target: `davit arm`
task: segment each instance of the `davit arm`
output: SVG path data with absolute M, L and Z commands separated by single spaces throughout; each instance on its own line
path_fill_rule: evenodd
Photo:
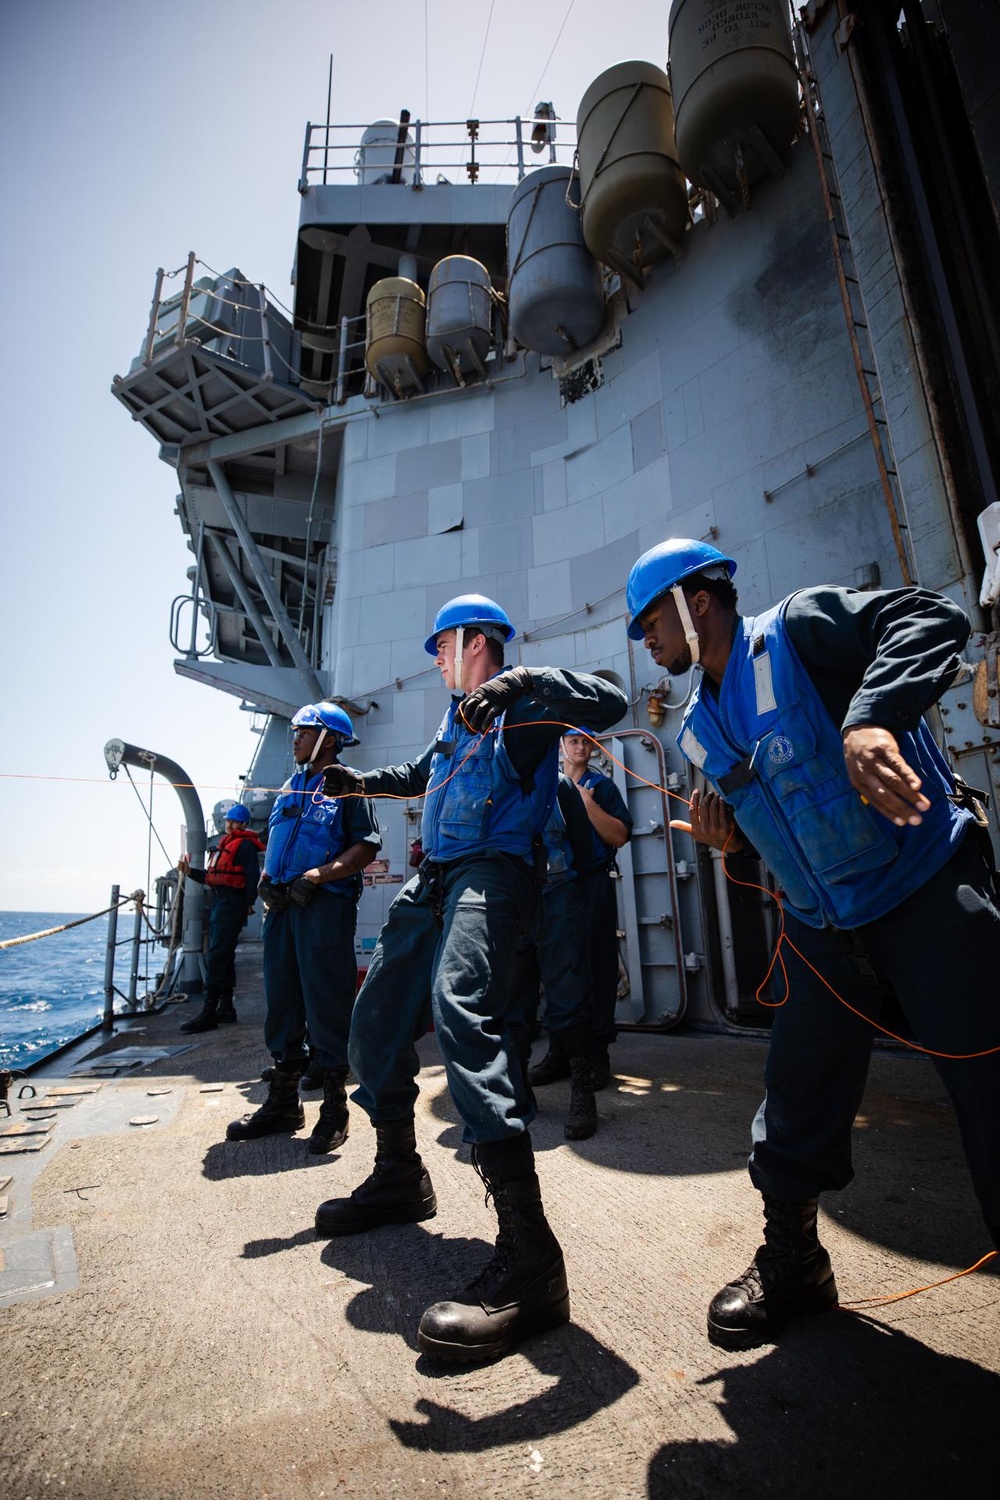
M 135 746 L 120 739 L 110 739 L 104 747 L 104 756 L 113 780 L 122 764 L 157 773 L 170 783 L 180 799 L 187 832 L 188 851 L 192 865 L 203 868 L 205 864 L 206 834 L 204 814 L 199 796 L 186 772 L 173 760 L 157 752 Z M 178 975 L 178 985 L 189 994 L 200 994 L 203 988 L 202 954 L 205 889 L 194 882 L 188 882 L 185 888 L 182 935 L 182 959 Z

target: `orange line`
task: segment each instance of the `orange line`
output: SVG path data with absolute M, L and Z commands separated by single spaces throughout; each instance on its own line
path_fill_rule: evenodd
M 1000 1253 L 994 1249 L 983 1256 L 971 1266 L 939 1281 L 898 1293 L 859 1299 L 839 1304 L 843 1308 L 877 1307 L 891 1304 L 942 1286 L 971 1274 Z
M 791 992 L 782 948 L 786 943 L 842 1005 L 877 1031 L 915 1052 L 945 1060 L 971 1060 L 1000 1052 L 1000 1044 L 968 1054 L 955 1054 L 940 1052 L 911 1041 L 881 1025 L 850 1004 L 801 953 L 786 934 L 784 906 L 779 893 L 755 882 L 739 880 L 730 872 L 725 856 L 729 841 L 733 837 L 731 832 L 722 851 L 725 875 L 731 883 L 749 889 L 757 890 L 776 902 L 780 923 L 778 937 L 768 968 L 755 993 L 756 1000 L 764 1008 L 777 1009 L 786 1004 Z M 485 734 L 496 730 L 491 726 L 475 739 L 467 754 L 447 777 L 428 792 L 405 794 L 358 792 L 341 794 L 344 797 L 373 797 L 379 800 L 418 801 L 443 789 L 474 753 Z M 690 799 L 640 775 L 616 757 L 592 735 L 583 733 L 582 737 L 589 740 L 630 778 L 690 807 Z M 762 994 L 777 965 L 780 969 L 784 981 L 785 997 L 775 1002 L 764 1000 Z M 103 783 L 103 779 L 0 772 L 0 778 Z M 539 727 L 543 724 L 579 732 L 578 726 L 562 721 L 546 719 L 505 725 L 506 729 Z M 192 783 L 167 783 L 176 789 L 193 787 Z M 203 790 L 230 790 L 219 786 L 203 786 Z M 256 788 L 277 793 L 282 788 Z

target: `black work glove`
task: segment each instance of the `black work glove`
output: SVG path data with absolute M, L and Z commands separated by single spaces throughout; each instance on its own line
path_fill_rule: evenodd
M 531 675 L 526 668 L 520 666 L 505 671 L 491 678 L 461 701 L 460 714 L 475 733 L 485 731 L 511 704 L 532 692 L 533 686 Z
M 261 880 L 257 892 L 269 910 L 285 910 L 290 905 L 288 887 L 275 885 L 266 874 Z
M 291 901 L 301 907 L 307 907 L 314 898 L 318 889 L 317 884 L 307 879 L 303 876 L 299 876 L 288 888 L 288 895 Z
M 347 766 L 334 764 L 324 768 L 322 788 L 323 796 L 336 797 L 352 793 L 364 793 L 365 788 L 363 774 Z

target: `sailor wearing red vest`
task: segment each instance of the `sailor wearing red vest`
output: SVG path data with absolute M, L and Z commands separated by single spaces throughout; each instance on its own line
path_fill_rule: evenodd
M 186 857 L 179 862 L 177 869 L 198 883 L 206 884 L 213 892 L 208 921 L 209 938 L 206 959 L 206 994 L 201 1014 L 180 1026 L 183 1032 L 198 1033 L 215 1029 L 220 1022 L 235 1022 L 237 1018 L 233 1003 L 235 983 L 235 949 L 241 932 L 254 905 L 259 877 L 258 854 L 265 848 L 258 835 L 249 828 L 250 812 L 241 804 L 235 804 L 226 813 L 225 830 L 216 849 L 211 852 L 206 870 L 192 869 Z

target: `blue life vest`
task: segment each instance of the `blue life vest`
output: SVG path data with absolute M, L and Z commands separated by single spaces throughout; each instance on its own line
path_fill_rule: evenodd
M 677 743 L 685 757 L 699 767 L 732 808 L 738 824 L 776 878 L 791 910 L 810 927 L 853 928 L 885 915 L 919 888 L 948 861 L 964 834 L 970 816 L 947 799 L 956 788 L 950 770 L 925 724 L 896 736 L 902 756 L 922 780 L 922 790 L 932 803 L 919 826 L 898 827 L 864 804 L 847 777 L 841 734 L 793 648 L 785 621 L 787 599 L 764 614 L 741 621 L 717 697 L 701 686 L 687 711 Z
M 545 827 L 555 795 L 558 773 L 555 743 L 526 785 L 515 769 L 503 743 L 503 714 L 483 736 L 470 732 L 458 712 L 461 700 L 454 698 L 438 730 L 424 801 L 421 841 L 427 859 L 437 862 L 453 861 L 485 849 L 506 852 L 532 861 L 534 840 Z
M 289 883 L 309 869 L 333 862 L 346 848 L 341 799 L 321 796 L 322 771 L 309 778 L 305 770 L 295 773 L 284 785 L 275 800 L 268 823 L 268 838 L 263 871 L 276 883 Z M 359 875 L 340 880 L 326 881 L 322 889 L 358 895 L 363 884 Z

